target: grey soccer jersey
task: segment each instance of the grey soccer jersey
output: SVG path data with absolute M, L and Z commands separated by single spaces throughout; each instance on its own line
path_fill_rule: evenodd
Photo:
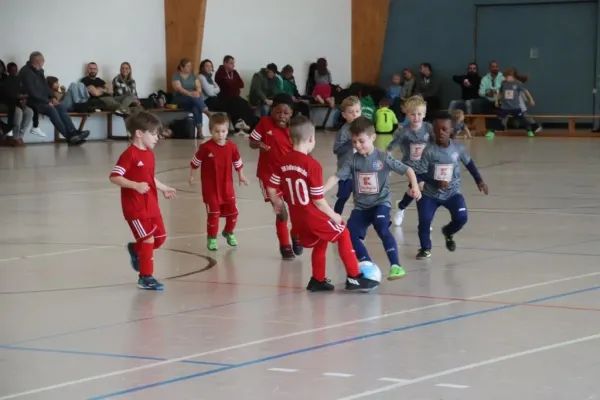
M 445 200 L 460 192 L 460 181 L 461 179 L 460 166 L 461 161 L 465 166 L 472 160 L 462 144 L 456 144 L 451 141 L 449 147 L 445 148 L 431 143 L 425 150 L 422 157 L 422 165 L 425 170 L 424 176 L 426 176 L 423 194 L 440 200 Z M 429 181 L 449 181 L 449 188 L 442 189 L 435 183 Z
M 402 162 L 408 166 L 414 169 L 417 174 L 424 172 L 421 168 L 420 161 L 424 150 L 433 137 L 433 128 L 430 123 L 424 122 L 420 128 L 414 131 L 409 127 L 400 126 L 394 134 L 393 140 L 388 146 L 387 150 L 391 151 L 395 148 L 400 148 L 401 152 L 403 153 Z
M 352 144 L 351 137 L 349 130 L 349 124 L 345 123 L 337 132 L 333 148 L 333 153 L 338 157 L 337 164 L 338 171 L 343 165 L 346 160 L 350 159 L 354 151 Z
M 516 81 L 509 82 L 505 80 L 502 83 L 500 89 L 501 99 L 500 104 L 500 108 L 505 109 L 521 109 L 521 101 L 520 103 L 521 96 L 525 91 L 524 87 L 520 82 Z
M 336 176 L 341 180 L 354 179 L 353 197 L 356 209 L 369 209 L 377 206 L 384 205 L 391 208 L 391 194 L 389 190 L 389 178 L 391 170 L 404 176 L 408 170 L 407 166 L 384 151 L 376 148 L 370 155 L 365 156 L 355 153 L 350 159 L 346 160 L 341 168 L 337 171 Z

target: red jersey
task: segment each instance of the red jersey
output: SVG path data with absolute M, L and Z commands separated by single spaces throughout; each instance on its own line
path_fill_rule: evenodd
M 129 221 L 133 220 L 159 217 L 161 215 L 159 206 L 157 190 L 155 180 L 155 156 L 151 149 L 143 150 L 134 145 L 130 145 L 120 156 L 109 177 L 121 176 L 131 181 L 140 183 L 146 181 L 150 188 L 145 194 L 141 194 L 133 189 L 121 188 L 121 201 L 124 218 Z
M 232 166 L 237 172 L 243 168 L 243 163 L 237 146 L 233 142 L 228 141 L 222 146 L 218 144 L 212 139 L 200 145 L 196 153 L 190 163 L 191 168 L 196 169 L 201 167 L 201 183 L 203 199 L 204 203 L 216 205 L 231 203 L 235 203 L 235 195 L 232 172 Z
M 250 136 L 251 141 L 261 142 L 270 147 L 269 151 L 260 150 L 257 168 L 257 177 L 266 184 L 269 180 L 271 175 L 279 164 L 282 156 L 292 151 L 293 147 L 290 139 L 289 128 L 283 128 L 276 124 L 270 116 L 262 117 Z
M 306 154 L 297 151 L 294 151 L 282 157 L 280 165 L 272 175 L 268 183 L 270 187 L 280 190 L 289 208 L 290 218 L 294 227 L 302 230 L 302 226 L 315 225 L 330 221 L 329 217 L 317 208 L 311 200 L 324 199 L 324 193 L 322 172 L 322 168 L 318 161 Z

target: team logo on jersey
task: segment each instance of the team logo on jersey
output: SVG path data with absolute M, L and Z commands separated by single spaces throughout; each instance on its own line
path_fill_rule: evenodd
M 453 152 L 455 153 L 452 153 L 451 157 L 454 162 L 455 162 L 458 160 L 459 154 L 457 152 Z
M 268 132 L 267 130 L 267 135 L 273 135 L 273 133 L 270 129 Z
M 373 161 L 372 166 L 375 171 L 379 171 L 383 169 L 383 164 L 381 160 L 377 159 L 378 160 Z
M 143 165 L 145 164 L 141 161 L 139 161 L 137 165 L 139 167 L 145 166 Z

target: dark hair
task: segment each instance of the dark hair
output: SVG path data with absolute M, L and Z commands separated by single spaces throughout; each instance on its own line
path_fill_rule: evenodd
M 375 128 L 373 123 L 368 117 L 360 116 L 353 121 L 350 125 L 349 130 L 352 136 L 356 136 L 360 135 L 364 133 L 370 136 L 375 135 Z
M 159 119 L 154 115 L 146 111 L 141 111 L 133 114 L 126 118 L 125 123 L 127 131 L 129 132 L 131 136 L 135 135 L 136 131 L 149 132 L 155 132 L 158 134 L 162 132 L 162 125 Z
M 266 69 L 275 73 L 276 75 L 278 72 L 278 68 L 276 64 L 274 63 L 269 63 L 266 67 Z
M 97 67 L 97 63 L 95 62 L 90 62 L 86 65 L 90 66 L 88 65 L 96 65 Z
M 433 72 L 433 69 L 430 63 L 429 62 L 425 62 L 420 64 L 422 67 L 426 67 L 431 72 Z
M 435 120 L 452 120 L 452 116 L 446 111 L 440 111 L 435 114 Z
M 285 93 L 279 93 L 272 99 L 273 103 L 272 106 L 273 108 L 281 104 L 287 105 L 290 107 L 292 107 L 294 103 L 292 97 Z
M 329 74 L 328 66 L 327 61 L 325 58 L 318 58 L 316 64 L 316 69 L 319 75 L 322 76 Z
M 383 107 L 389 107 L 392 105 L 392 101 L 390 97 L 386 96 L 383 96 L 379 102 L 379 105 Z
M 47 83 L 51 90 L 53 87 L 53 85 L 59 81 L 57 77 L 52 76 L 48 76 L 46 79 Z
M 224 64 L 230 61 L 230 60 L 234 60 L 234 57 L 230 55 L 226 55 L 223 59 L 223 64 Z
M 215 113 L 210 117 L 209 122 L 209 129 L 212 130 L 215 125 L 221 125 L 225 124 L 229 127 L 229 119 L 226 113 Z
M 294 70 L 292 66 L 288 64 L 283 67 L 281 73 L 283 74 L 288 73 L 288 72 L 293 74 Z
M 206 63 L 210 63 L 214 68 L 214 65 L 210 59 L 204 59 L 200 64 L 199 69 L 199 73 L 201 74 L 203 73 L 203 69 Z

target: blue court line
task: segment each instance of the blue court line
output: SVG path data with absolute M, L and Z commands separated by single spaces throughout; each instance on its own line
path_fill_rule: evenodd
M 119 326 L 140 322 L 148 320 L 190 313 L 240 304 L 285 296 L 306 291 L 303 289 L 299 289 L 297 290 L 292 290 L 289 292 L 276 294 L 276 295 L 265 296 L 238 301 L 191 309 L 176 312 L 157 315 L 149 317 L 126 321 L 116 323 L 97 326 L 55 334 L 25 340 L 13 343 L 5 344 L 0 346 L 16 346 L 28 343 L 44 340 L 81 333 Z
M 158 361 L 164 361 L 168 360 L 167 358 L 153 357 L 111 353 L 93 352 L 79 351 L 73 350 L 51 349 L 29 347 L 13 346 L 0 346 L 0 349 L 22 351 L 41 352 L 59 354 L 64 354 L 89 356 L 132 359 Z M 182 361 L 182 363 L 202 365 L 220 366 L 223 367 L 233 366 L 233 364 L 229 364 L 213 362 L 210 362 L 187 360 Z
M 287 357 L 297 355 L 343 344 L 410 330 L 467 318 L 518 307 L 519 304 L 510 304 L 458 315 L 407 325 L 392 329 L 357 336 L 300 349 L 295 350 L 266 357 L 260 358 L 226 367 L 216 368 L 211 370 L 144 385 L 91 398 L 87 400 L 100 400 L 107 399 L 152 388 L 215 374 L 230 370 L 237 369 Z M 533 304 L 588 292 L 600 289 L 600 285 L 587 288 L 530 300 L 521 304 Z

